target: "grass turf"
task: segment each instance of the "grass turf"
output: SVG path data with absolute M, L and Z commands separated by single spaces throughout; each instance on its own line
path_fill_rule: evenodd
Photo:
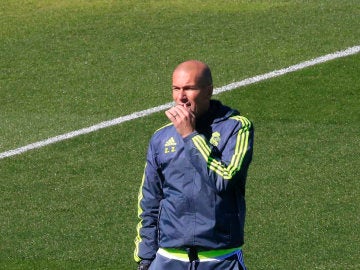
M 248 185 L 248 207 L 247 232 L 245 249 L 247 262 L 250 269 L 303 269 L 307 268 L 328 269 L 355 269 L 359 264 L 356 247 L 351 244 L 359 241 L 358 184 L 356 178 L 358 171 L 359 142 L 358 111 L 355 100 L 359 98 L 359 93 L 351 87 L 360 83 L 355 71 L 360 56 L 353 56 L 235 91 L 223 94 L 217 97 L 228 104 L 238 107 L 254 121 L 256 126 L 256 140 L 254 162 L 249 174 Z M 163 125 L 165 118 L 161 112 L 152 116 L 31 152 L 21 156 L 2 160 L 1 202 L 1 265 L 7 269 L 53 268 L 58 269 L 132 269 L 132 243 L 135 232 L 136 218 L 136 197 L 142 171 L 147 141 L 153 131 L 153 127 Z M 348 83 L 348 87 L 338 84 L 338 76 Z M 336 69 L 337 76 L 331 76 Z
M 324 1 L 305 4 L 301 1 L 278 2 L 256 1 L 236 1 L 222 5 L 215 1 L 194 1 L 191 10 L 181 1 L 148 2 L 70 1 L 1 1 L 2 39 L 1 46 L 1 111 L 0 149 L 4 150 L 99 121 L 169 101 L 170 71 L 176 63 L 190 57 L 206 60 L 213 67 L 215 83 L 220 86 L 229 82 L 296 63 L 329 52 L 358 44 L 357 18 L 360 6 L 354 1 Z M 248 181 L 248 211 L 246 233 L 245 258 L 249 269 L 357 269 L 360 265 L 356 244 L 359 240 L 359 184 L 357 180 L 359 173 L 359 81 L 358 77 L 359 55 L 331 62 L 223 94 L 216 97 L 239 110 L 255 122 L 256 130 L 255 154 Z M 137 192 L 143 168 L 147 142 L 153 131 L 166 121 L 162 112 L 150 116 L 0 161 L 0 269 L 133 269 L 132 253 L 135 233 Z
M 219 86 L 248 77 L 284 67 L 328 53 L 358 44 L 360 34 L 358 26 L 359 6 L 356 1 L 315 1 L 311 2 L 295 1 L 231 1 L 205 1 L 173 1 L 44 1 L 3 0 L 0 4 L 2 26 L 0 48 L 1 63 L 0 120 L 3 124 L 0 133 L 0 152 L 99 122 L 164 103 L 169 101 L 170 73 L 174 66 L 185 59 L 194 58 L 207 61 L 213 70 L 215 86 Z

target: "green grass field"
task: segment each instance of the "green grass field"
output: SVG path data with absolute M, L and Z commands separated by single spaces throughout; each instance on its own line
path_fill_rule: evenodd
M 360 44 L 360 5 L 357 0 L 307 1 L 166 1 L 2 0 L 0 4 L 0 153 L 31 143 L 169 102 L 171 97 L 171 72 L 179 62 L 192 58 L 205 61 L 213 69 L 215 88 Z M 239 110 L 254 122 L 256 128 L 254 160 L 249 172 L 247 191 L 248 210 L 246 228 L 245 260 L 249 269 L 360 269 L 360 182 L 360 80 L 359 75 L 360 53 L 224 93 L 213 97 Z M 135 236 L 137 192 L 140 184 L 148 141 L 153 131 L 167 122 L 163 111 L 152 115 L 11 157 L 0 159 L 0 269 L 136 269 L 132 256 Z

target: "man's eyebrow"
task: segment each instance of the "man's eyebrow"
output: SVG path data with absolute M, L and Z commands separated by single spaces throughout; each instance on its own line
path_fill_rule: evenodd
M 172 85 L 172 88 L 176 88 L 191 89 L 195 89 L 199 87 L 196 85 L 186 85 L 182 87 L 174 85 Z

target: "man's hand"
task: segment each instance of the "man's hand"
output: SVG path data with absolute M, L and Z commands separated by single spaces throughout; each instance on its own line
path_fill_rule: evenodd
M 193 132 L 195 131 L 195 116 L 193 112 L 188 107 L 180 105 L 177 105 L 166 111 L 165 112 L 165 113 L 168 118 L 174 125 L 174 126 L 179 134 L 184 138 L 189 135 Z
M 137 270 L 148 270 L 150 267 L 151 261 L 147 261 L 148 260 L 144 261 L 141 261 L 138 265 Z

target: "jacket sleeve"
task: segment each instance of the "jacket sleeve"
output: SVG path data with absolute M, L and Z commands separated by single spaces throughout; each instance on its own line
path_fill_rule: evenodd
M 241 181 L 245 181 L 248 168 L 252 158 L 254 133 L 253 125 L 248 119 L 242 116 L 233 116 L 231 119 L 237 121 L 236 125 L 234 129 L 229 129 L 230 135 L 225 143 L 224 149 L 219 154 L 216 147 L 215 147 L 206 139 L 204 135 L 194 132 L 186 138 L 184 140 L 187 150 L 188 157 L 198 172 L 199 173 L 204 176 L 204 179 L 209 179 L 219 192 L 220 191 L 224 190 L 230 182 Z
M 157 222 L 160 204 L 162 198 L 161 179 L 156 166 L 155 157 L 155 153 L 151 143 L 150 144 L 148 150 L 144 172 L 138 196 L 138 214 L 139 222 L 137 226 L 137 235 L 135 239 L 135 245 L 134 258 L 136 262 L 140 262 L 142 260 L 153 260 L 158 249 L 158 229 Z

